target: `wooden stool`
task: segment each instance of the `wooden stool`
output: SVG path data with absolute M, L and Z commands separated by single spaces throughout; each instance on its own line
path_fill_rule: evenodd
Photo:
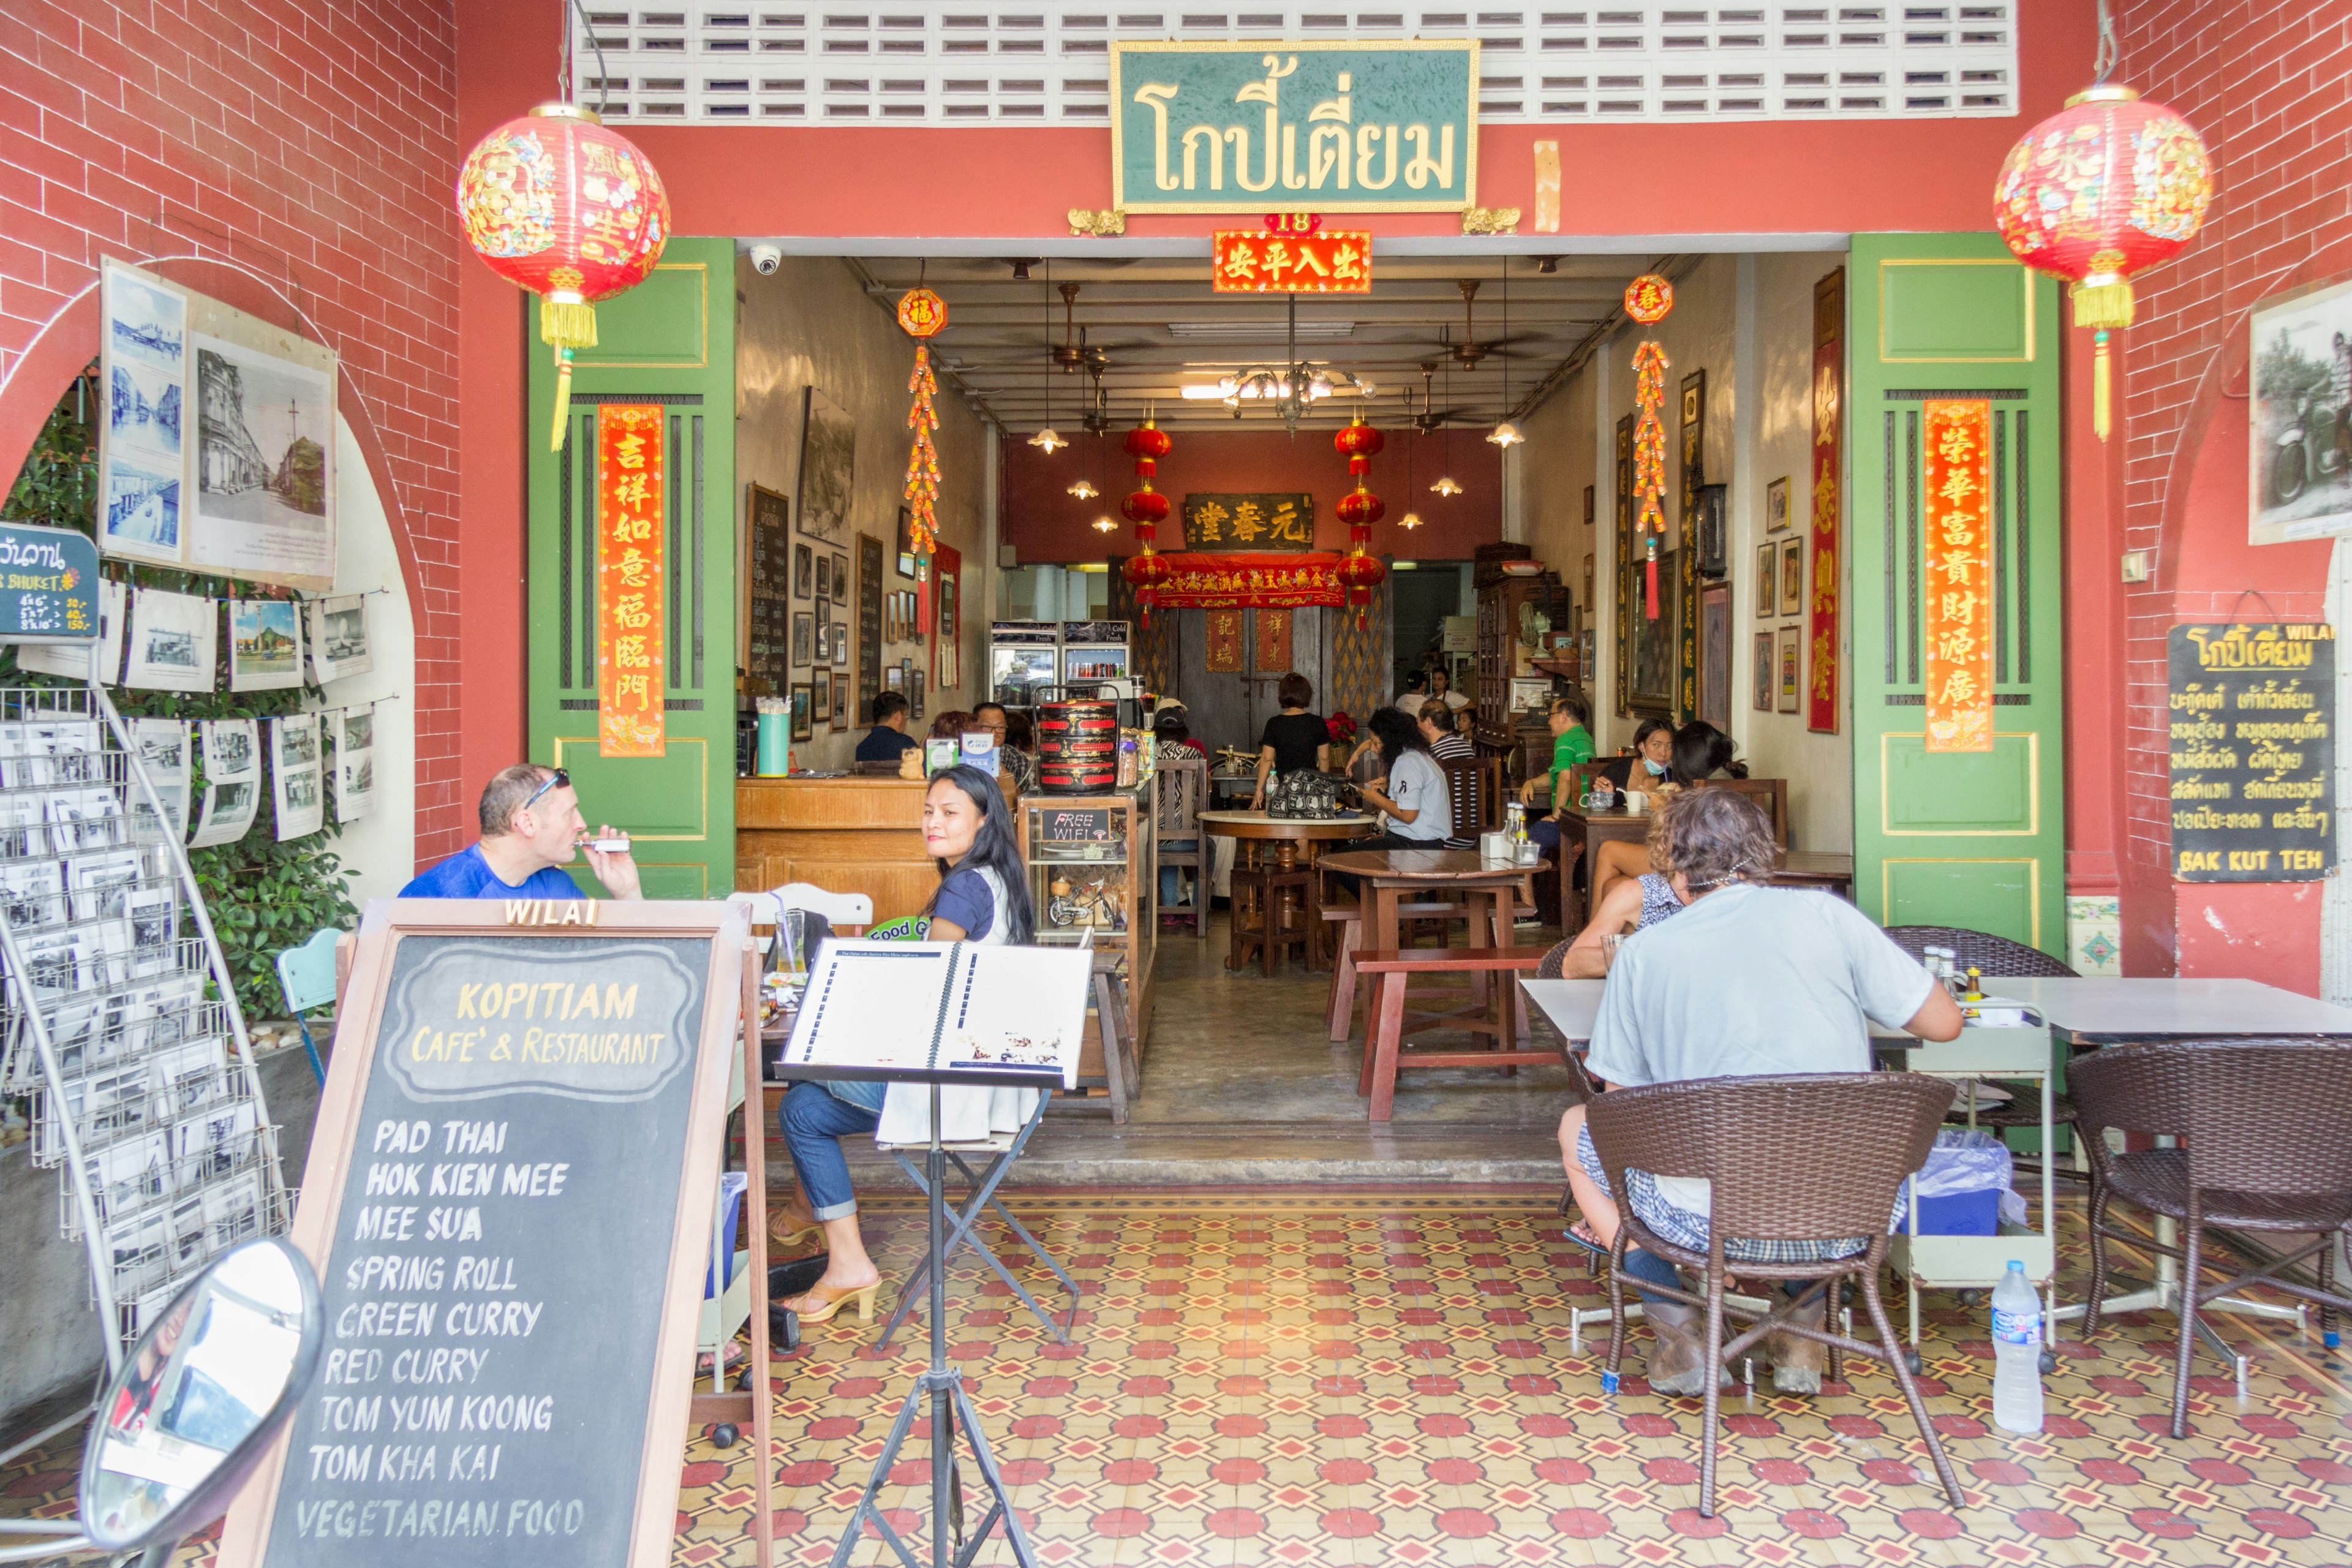
M 1231 877 L 1232 898 L 1231 942 L 1226 968 L 1237 971 L 1245 964 L 1252 947 L 1257 949 L 1265 975 L 1274 975 L 1278 950 L 1296 946 L 1301 963 L 1309 963 L 1308 948 L 1319 927 L 1311 870 L 1298 866 L 1284 867 L 1278 864 L 1234 869 Z
M 1370 1100 L 1369 1119 L 1377 1123 L 1391 1120 L 1398 1072 L 1407 1067 L 1492 1067 L 1514 1074 L 1519 1062 L 1558 1062 L 1557 1052 L 1511 1047 L 1520 1032 L 1515 1015 L 1521 1012 L 1514 995 L 1516 974 L 1533 972 L 1541 960 L 1542 949 L 1505 947 L 1436 951 L 1365 951 L 1356 954 L 1357 972 L 1376 984 L 1378 1001 L 1368 1013 L 1367 1037 L 1360 1073 L 1359 1094 Z M 1490 1021 L 1459 1021 L 1454 1026 L 1492 1036 L 1494 1047 L 1470 1051 L 1403 1051 L 1408 977 L 1416 974 L 1498 978 L 1502 1017 Z

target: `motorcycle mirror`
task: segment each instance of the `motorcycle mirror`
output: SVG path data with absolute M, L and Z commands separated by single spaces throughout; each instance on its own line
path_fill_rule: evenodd
M 316 1279 L 308 1261 L 282 1238 L 260 1237 L 223 1253 L 152 1321 L 127 1357 L 94 1416 L 85 1447 L 79 1490 L 82 1531 L 92 1546 L 117 1553 L 163 1550 L 220 1517 L 310 1387 L 323 1339 L 323 1316 Z

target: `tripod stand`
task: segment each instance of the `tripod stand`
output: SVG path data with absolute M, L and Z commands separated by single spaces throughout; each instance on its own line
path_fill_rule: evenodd
M 927 1152 L 929 1364 L 906 1398 L 832 1560 L 832 1568 L 845 1568 L 869 1519 L 906 1568 L 922 1568 L 917 1558 L 884 1516 L 877 1500 L 926 1399 L 930 1401 L 931 1450 L 931 1561 L 934 1568 L 969 1568 L 1001 1517 L 1020 1568 L 1038 1566 L 962 1384 L 961 1371 L 946 1363 L 945 1293 L 945 1152 L 940 1143 L 940 1085 L 929 1084 L 931 1141 Z M 968 1540 L 964 1536 L 961 1475 L 955 1464 L 954 1443 L 959 1428 L 969 1445 L 992 1499 L 988 1512 Z

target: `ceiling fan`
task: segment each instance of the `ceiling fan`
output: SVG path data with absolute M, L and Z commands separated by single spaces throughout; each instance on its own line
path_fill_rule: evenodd
M 1412 423 L 1423 433 L 1431 433 L 1448 422 L 1470 418 L 1474 411 L 1465 408 L 1453 407 L 1441 411 L 1433 407 L 1433 380 L 1437 366 L 1434 361 L 1423 361 L 1418 364 L 1424 376 L 1424 385 L 1420 412 L 1412 416 Z
M 1525 336 L 1496 339 L 1484 343 L 1477 342 L 1475 333 L 1474 301 L 1481 285 L 1478 279 L 1460 279 L 1455 283 L 1464 299 L 1465 314 L 1464 341 L 1457 344 L 1451 342 L 1449 330 L 1441 329 L 1441 343 L 1456 362 L 1467 368 L 1474 368 L 1488 354 L 1507 357 L 1508 345 L 1528 340 Z

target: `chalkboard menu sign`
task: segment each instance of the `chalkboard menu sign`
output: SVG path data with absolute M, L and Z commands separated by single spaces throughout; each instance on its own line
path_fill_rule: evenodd
M 95 638 L 100 633 L 98 549 L 89 537 L 73 530 L 10 524 L 0 526 L 0 641 L 20 638 Z
M 264 1476 L 232 1518 L 223 1564 L 509 1568 L 650 1568 L 668 1563 L 689 1387 L 740 1002 L 743 919 L 720 906 L 415 901 L 370 906 L 293 1234 L 318 1268 L 327 1337 L 319 1376 Z
M 882 612 L 884 556 L 880 540 L 861 533 L 857 538 L 857 679 L 858 710 L 853 716 L 854 722 L 864 724 L 873 722 L 873 705 L 881 689 L 883 641 Z
M 747 674 L 753 696 L 781 694 L 789 683 L 791 548 L 788 498 L 753 484 L 747 487 L 746 515 L 750 563 Z
M 2321 880 L 2336 864 L 2333 825 L 2334 628 L 2325 623 L 2179 626 L 2171 629 L 2168 654 L 2169 783 L 2173 868 L 2178 880 L 2279 882 Z

